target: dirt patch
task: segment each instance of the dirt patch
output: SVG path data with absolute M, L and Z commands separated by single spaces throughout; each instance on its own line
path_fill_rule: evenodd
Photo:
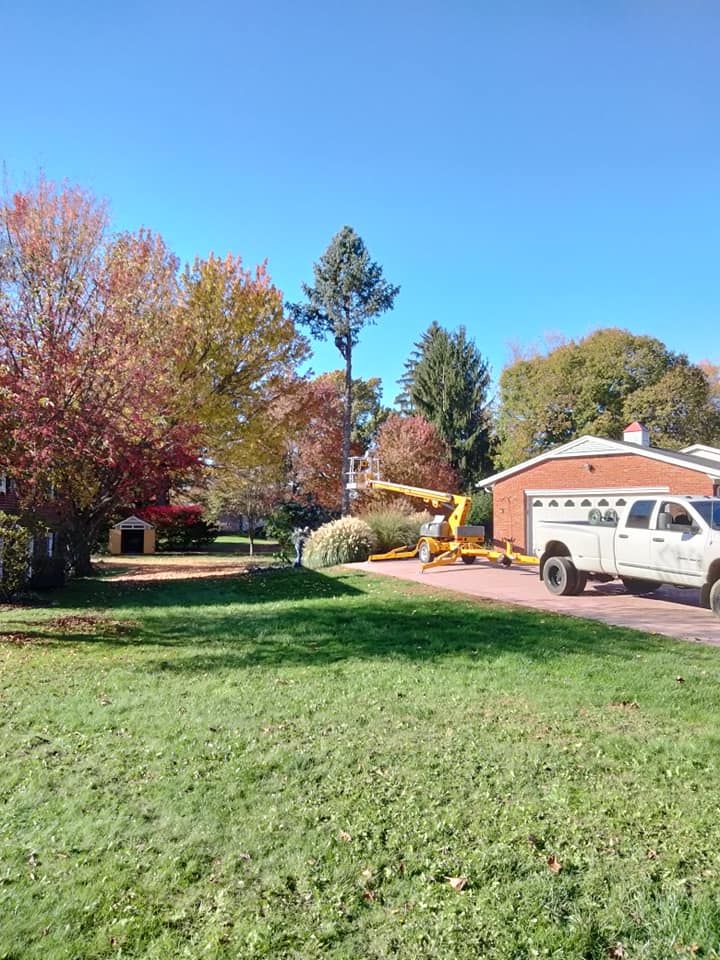
M 113 582 L 129 583 L 194 579 L 235 577 L 267 569 L 269 565 L 255 563 L 252 558 L 240 559 L 221 559 L 202 556 L 163 558 L 154 556 L 146 558 L 129 560 L 120 559 L 109 562 L 101 561 L 97 564 L 97 569 L 100 574 L 111 578 Z
M 136 628 L 140 625 L 135 621 L 123 621 L 95 615 L 68 615 L 47 620 L 43 625 L 47 629 L 54 630 L 66 633 L 83 634 L 117 634 L 124 633 Z
M 133 632 L 139 627 L 139 622 L 132 620 L 120 620 L 94 615 L 67 615 L 32 624 L 21 620 L 15 620 L 15 624 L 32 627 L 38 632 L 29 632 L 24 630 L 0 631 L 0 644 L 20 646 L 48 644 L 58 639 L 47 634 L 56 633 L 78 636 L 78 634 L 103 637 L 124 635 Z

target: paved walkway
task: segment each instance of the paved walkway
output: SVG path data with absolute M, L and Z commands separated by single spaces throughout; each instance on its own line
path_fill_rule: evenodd
M 619 581 L 594 585 L 590 581 L 584 594 L 577 597 L 558 597 L 551 595 L 540 581 L 535 567 L 512 567 L 508 569 L 480 561 L 471 566 L 460 564 L 437 568 L 421 573 L 417 560 L 397 560 L 351 565 L 372 573 L 414 581 L 441 588 L 451 589 L 471 596 L 570 615 L 683 639 L 698 641 L 720 646 L 720 619 L 699 605 L 699 590 L 663 587 L 650 597 L 637 597 L 627 594 Z

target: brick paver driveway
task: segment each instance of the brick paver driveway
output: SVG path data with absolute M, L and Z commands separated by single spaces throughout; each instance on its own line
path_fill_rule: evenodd
M 512 567 L 508 569 L 482 561 L 469 566 L 459 563 L 453 566 L 435 568 L 422 574 L 416 559 L 355 564 L 353 568 L 457 591 L 471 596 L 602 621 L 606 623 L 679 638 L 720 645 L 720 619 L 699 606 L 699 590 L 664 587 L 651 596 L 637 597 L 627 594 L 619 582 L 594 586 L 589 582 L 584 594 L 577 597 L 555 597 L 548 592 L 538 578 L 537 567 Z

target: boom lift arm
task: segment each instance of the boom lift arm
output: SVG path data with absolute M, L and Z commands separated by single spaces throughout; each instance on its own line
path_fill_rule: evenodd
M 453 535 L 457 533 L 459 527 L 465 524 L 471 507 L 471 498 L 464 495 L 437 491 L 371 478 L 367 478 L 365 486 L 372 489 L 402 494 L 420 500 L 436 509 L 443 507 L 452 508 L 447 518 L 447 522 Z
M 411 486 L 380 479 L 378 458 L 370 456 L 351 458 L 347 485 L 350 490 L 371 489 L 401 494 L 421 501 L 436 509 L 442 508 L 449 513 L 447 518 L 437 516 L 436 521 L 422 526 L 420 538 L 414 548 L 398 547 L 384 554 L 371 555 L 370 560 L 380 560 L 409 558 L 419 555 L 423 572 L 430 567 L 454 564 L 459 557 L 464 563 L 473 563 L 478 557 L 508 566 L 514 562 L 524 564 L 537 564 L 537 558 L 516 553 L 510 542 L 506 542 L 504 550 L 495 549 L 492 545 L 486 544 L 484 527 L 465 524 L 471 509 L 471 498 L 466 495 Z

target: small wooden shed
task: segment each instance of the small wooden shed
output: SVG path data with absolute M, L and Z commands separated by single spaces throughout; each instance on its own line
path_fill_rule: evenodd
M 155 552 L 156 544 L 155 528 L 150 524 L 135 516 L 131 516 L 111 527 L 109 535 L 109 552 L 114 555 L 125 554 L 151 554 Z

